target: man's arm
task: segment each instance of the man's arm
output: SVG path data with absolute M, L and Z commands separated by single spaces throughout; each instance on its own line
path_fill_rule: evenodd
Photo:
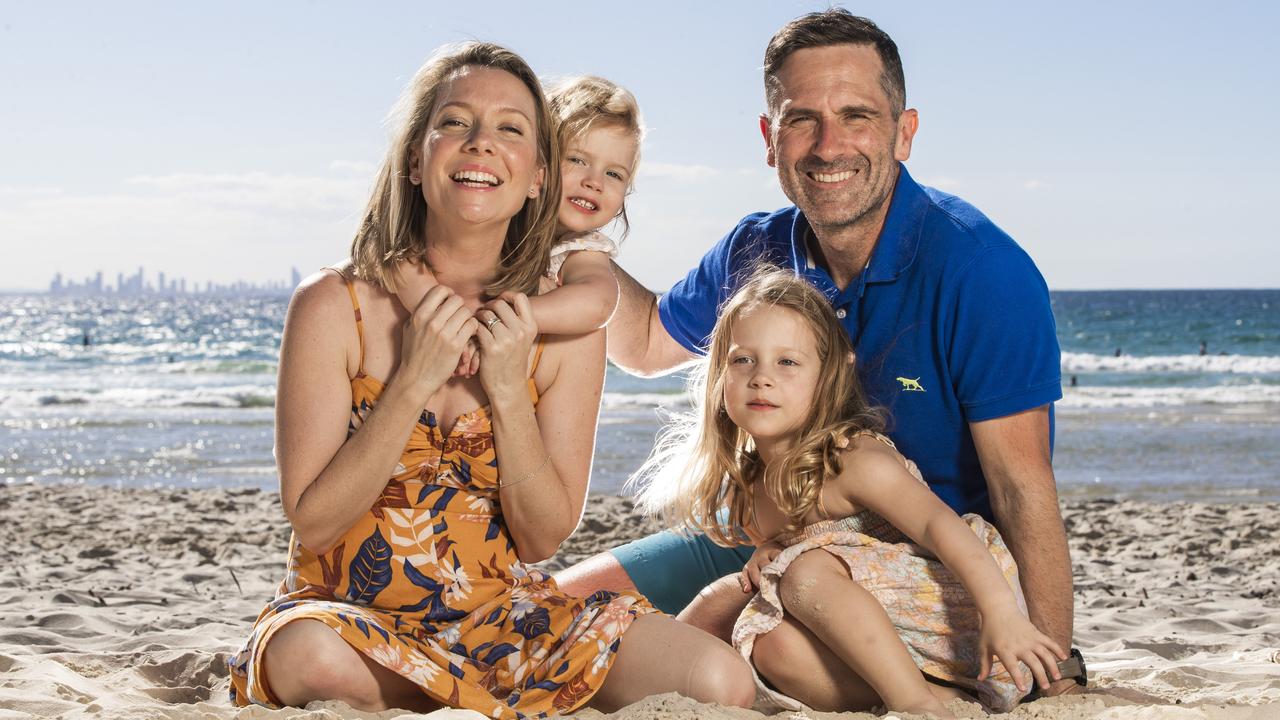
M 607 328 L 608 356 L 611 361 L 629 373 L 646 377 L 661 375 L 672 371 L 698 357 L 677 342 L 664 327 L 659 315 L 657 296 L 641 285 L 620 267 L 615 264 L 613 270 L 619 286 L 619 302 Z
M 1073 588 L 1071 564 L 1065 531 L 1059 507 L 1049 445 L 1049 407 L 1043 406 L 1011 415 L 969 424 L 987 483 L 995 521 L 1017 564 L 1032 623 L 1064 647 L 1070 647 L 1073 633 Z M 1054 684 L 1048 694 L 1057 694 L 1077 685 L 1069 679 Z

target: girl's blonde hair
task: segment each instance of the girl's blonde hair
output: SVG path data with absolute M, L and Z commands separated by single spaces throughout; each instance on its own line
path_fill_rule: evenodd
M 634 175 L 639 163 L 640 147 L 644 134 L 644 127 L 638 103 L 630 91 L 606 79 L 597 76 L 583 75 L 561 79 L 549 88 L 548 96 L 551 112 L 557 122 L 557 138 L 562 154 L 569 145 L 596 127 L 607 127 L 621 130 L 635 138 L 636 152 L 629 170 L 627 195 L 634 185 Z M 625 237 L 629 230 L 625 199 L 619 213 Z
M 640 485 L 639 502 L 650 514 L 659 515 L 670 525 L 704 532 L 717 544 L 731 546 L 745 542 L 740 529 L 754 524 L 754 481 L 762 477 L 764 490 L 788 518 L 784 533 L 796 532 L 818 500 L 824 481 L 842 471 L 841 453 L 851 436 L 860 431 L 884 429 L 884 419 L 879 409 L 870 405 L 856 375 L 849 338 L 824 295 L 790 270 L 767 268 L 757 271 L 723 307 L 715 327 L 705 367 L 694 383 L 701 396 L 702 408 L 675 424 L 633 481 Z M 814 335 L 820 365 L 813 406 L 790 450 L 765 468 L 749 435 L 734 424 L 725 410 L 724 391 L 729 350 L 735 326 L 744 315 L 765 307 L 782 307 L 799 315 Z
M 412 153 L 422 142 L 435 109 L 440 89 L 458 70 L 470 66 L 492 68 L 510 73 L 526 86 L 534 99 L 537 160 L 546 177 L 538 197 L 526 200 L 523 207 L 509 222 L 496 277 L 487 290 L 494 295 L 507 288 L 534 295 L 547 266 L 555 235 L 560 197 L 559 145 L 553 139 L 554 124 L 539 79 L 520 56 L 494 43 L 470 42 L 440 47 L 415 74 L 389 115 L 390 144 L 350 252 L 357 276 L 390 291 L 395 291 L 394 267 L 401 261 L 418 262 L 425 261 L 427 205 L 419 188 L 409 180 Z

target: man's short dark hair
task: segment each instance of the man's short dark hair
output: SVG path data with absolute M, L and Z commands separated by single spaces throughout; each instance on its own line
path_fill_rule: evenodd
M 764 75 L 767 105 L 771 114 L 775 111 L 780 84 L 777 75 L 785 61 L 791 54 L 800 49 L 846 44 L 874 46 L 882 63 L 881 86 L 890 103 L 891 110 L 895 118 L 905 109 L 905 80 L 901 61 L 897 47 L 893 40 L 871 20 L 854 15 L 845 9 L 836 7 L 823 11 L 806 14 L 788 23 L 773 36 L 766 49 L 764 61 Z

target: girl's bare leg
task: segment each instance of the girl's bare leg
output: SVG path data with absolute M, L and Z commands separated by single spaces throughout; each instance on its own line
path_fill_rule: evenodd
M 637 618 L 623 636 L 617 656 L 602 686 L 590 702 L 591 707 L 606 712 L 612 712 L 651 695 L 673 691 L 700 702 L 732 706 L 749 707 L 754 699 L 754 683 L 749 666 L 736 650 L 703 631 L 679 622 L 668 616 L 652 614 Z
M 779 595 L 786 612 L 806 627 L 845 665 L 880 697 L 888 710 L 932 714 L 941 717 L 952 717 L 932 691 L 902 642 L 884 609 L 874 597 L 851 579 L 843 563 L 826 551 L 818 549 L 803 553 L 790 564 L 779 583 Z
M 264 651 L 263 661 L 269 687 L 276 699 L 284 705 L 303 706 L 314 700 L 340 700 L 358 710 L 375 712 L 395 708 L 426 712 L 440 708 L 441 704 L 435 701 L 412 682 L 378 664 L 348 644 L 333 630 L 319 621 L 303 619 L 288 623 L 271 637 Z
M 739 573 L 723 577 L 704 588 L 677 616 L 677 620 L 703 630 L 727 643 L 731 641 L 733 627 L 738 617 L 753 595 L 742 592 Z
M 884 703 L 873 688 L 846 665 L 806 627 L 790 617 L 785 617 L 777 628 L 755 639 L 752 661 L 760 675 L 781 692 L 816 710 L 832 712 L 866 711 Z M 960 690 L 930 682 L 929 690 L 944 704 L 956 698 L 974 703 L 974 698 Z

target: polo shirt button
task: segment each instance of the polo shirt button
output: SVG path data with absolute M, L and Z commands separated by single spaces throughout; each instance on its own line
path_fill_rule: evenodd
M 838 319 L 844 319 L 847 314 L 846 310 L 843 308 L 838 308 L 835 313 Z

